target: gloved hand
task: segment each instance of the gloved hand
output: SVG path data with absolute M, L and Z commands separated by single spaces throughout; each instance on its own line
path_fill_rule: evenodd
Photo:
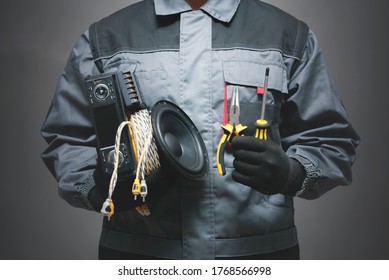
M 127 181 L 122 181 L 117 183 L 115 190 L 112 197 L 114 204 L 114 209 L 115 213 L 126 211 L 134 208 L 143 204 L 142 198 L 141 200 L 138 196 L 138 200 L 134 200 L 133 195 L 131 191 L 131 184 L 130 180 L 125 180 Z M 88 195 L 89 201 L 93 208 L 96 212 L 100 212 L 104 203 L 108 197 L 108 183 L 104 183 L 96 180 L 96 184 L 90 191 Z
M 251 187 L 256 190 L 264 194 L 275 194 L 280 193 L 290 195 L 294 195 L 300 189 L 305 178 L 305 171 L 302 165 L 294 159 L 290 159 L 282 149 L 271 140 L 260 140 L 251 136 L 234 137 L 232 142 L 233 154 L 235 158 L 233 164 L 235 169 L 232 173 L 232 177 L 235 181 Z
M 100 161 L 98 161 L 96 168 L 93 173 L 94 187 L 90 191 L 88 195 L 89 201 L 93 208 L 96 212 L 100 212 L 104 203 L 108 197 L 108 192 L 109 180 L 104 175 L 102 170 L 102 166 Z M 112 198 L 114 202 L 114 207 L 115 213 L 122 212 L 136 207 L 142 204 L 142 200 L 140 199 L 134 201 L 130 186 L 131 186 L 130 180 L 118 182 L 114 193 Z
M 161 167 L 147 176 L 146 180 L 148 188 L 148 194 L 146 200 L 148 202 L 159 199 L 161 199 L 168 189 L 174 182 L 176 177 L 169 168 Z M 134 179 L 133 177 L 128 180 L 117 182 L 112 198 L 114 203 L 115 213 L 123 212 L 144 204 L 143 200 L 139 197 L 135 200 L 130 187 Z M 93 177 L 95 186 L 89 191 L 88 198 L 90 203 L 96 212 L 100 212 L 103 204 L 106 200 L 108 196 L 108 189 L 109 183 L 108 179 L 104 177 L 100 161 L 97 165 L 93 173 Z

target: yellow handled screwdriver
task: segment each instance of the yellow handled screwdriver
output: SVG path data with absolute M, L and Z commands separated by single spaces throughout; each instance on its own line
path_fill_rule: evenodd
M 260 119 L 257 120 L 255 124 L 256 125 L 255 138 L 258 138 L 262 140 L 267 140 L 267 133 L 268 123 L 265 117 L 266 103 L 267 95 L 268 81 L 270 69 L 266 68 L 265 74 L 264 89 L 262 100 L 262 107 L 261 112 Z

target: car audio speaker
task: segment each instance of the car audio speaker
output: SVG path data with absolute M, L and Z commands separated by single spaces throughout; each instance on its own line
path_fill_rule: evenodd
M 189 179 L 199 181 L 204 179 L 208 173 L 208 163 L 209 163 L 207 151 L 205 145 L 201 136 L 191 119 L 178 107 L 174 103 L 163 100 L 156 103 L 151 110 L 151 118 L 154 135 L 161 159 L 166 161 L 172 168 L 180 174 Z

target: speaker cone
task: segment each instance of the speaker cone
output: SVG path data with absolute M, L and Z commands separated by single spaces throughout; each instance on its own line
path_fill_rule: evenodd
M 207 176 L 208 170 L 208 156 L 206 148 L 200 134 L 194 124 L 186 114 L 181 109 L 171 102 L 165 101 L 160 101 L 153 106 L 151 113 L 152 124 L 155 138 L 159 152 L 161 158 L 166 160 L 171 167 L 186 178 L 194 180 L 202 180 Z

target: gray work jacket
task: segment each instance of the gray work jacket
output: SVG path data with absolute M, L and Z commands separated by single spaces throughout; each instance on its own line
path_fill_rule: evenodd
M 87 195 L 95 185 L 94 172 L 97 160 L 96 139 L 84 84 L 84 78 L 103 72 L 131 71 L 135 74 L 148 108 L 163 99 L 175 103 L 189 116 L 198 129 L 206 145 L 209 158 L 209 174 L 204 181 L 196 182 L 178 178 L 159 198 L 149 202 L 151 215 L 145 218 L 133 209 L 115 214 L 109 221 L 105 218 L 100 244 L 113 249 L 168 258 L 209 259 L 262 253 L 285 249 L 298 243 L 294 220 L 293 197 L 280 194 L 266 195 L 231 180 L 233 156 L 228 149 L 225 158 L 227 176 L 221 176 L 217 173 L 215 155 L 222 131 L 224 94 L 224 84 L 239 86 L 241 110 L 241 123 L 248 126 L 245 135 L 254 134 L 254 123 L 260 117 L 261 98 L 256 89 L 264 86 L 265 69 L 270 68 L 269 95 L 266 104 L 270 138 L 281 145 L 288 156 L 300 162 L 306 171 L 306 178 L 296 196 L 308 199 L 316 198 L 338 185 L 345 185 L 351 183 L 351 166 L 354 161 L 358 137 L 349 123 L 343 105 L 331 81 L 315 36 L 306 24 L 270 5 L 256 0 L 210 0 L 199 10 L 193 12 L 185 1 L 145 0 L 125 8 L 92 25 L 75 44 L 60 80 L 42 132 L 49 145 L 41 156 L 58 181 L 60 195 L 73 206 L 92 209 Z M 160 182 L 161 186 L 171 182 Z

